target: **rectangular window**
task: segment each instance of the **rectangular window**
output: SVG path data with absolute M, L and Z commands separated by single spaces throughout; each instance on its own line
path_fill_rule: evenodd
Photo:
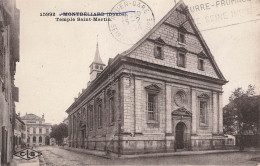
M 42 133 L 42 129 L 40 127 L 39 131 L 40 135 Z
M 205 101 L 200 101 L 199 106 L 200 104 L 200 124 L 202 124 L 206 125 L 207 123 L 207 102 Z
M 36 131 L 36 128 L 33 128 L 33 132 L 35 135 Z
M 93 130 L 93 125 L 94 121 L 93 120 L 94 116 L 93 109 L 93 105 L 90 105 L 89 108 L 89 124 L 90 130 Z
M 185 34 L 181 32 L 179 32 L 179 38 L 178 39 L 180 40 L 177 40 L 181 43 L 185 43 Z
M 102 127 L 102 104 L 100 100 L 100 103 L 98 105 L 98 127 Z
M 198 64 L 198 69 L 203 71 L 204 69 L 204 60 L 203 59 L 199 59 Z
M 110 123 L 116 122 L 115 121 L 115 116 L 114 103 L 114 99 L 112 96 L 109 100 L 109 107 L 110 119 Z
M 148 111 L 148 121 L 157 121 L 157 97 L 156 97 L 157 95 L 149 93 L 148 94 L 148 103 L 147 105 L 148 109 L 147 107 Z
M 185 54 L 183 53 L 178 53 L 178 66 L 181 67 L 185 67 L 185 60 L 186 62 L 185 58 Z
M 162 47 L 158 46 L 155 46 L 155 57 L 158 58 L 163 58 Z

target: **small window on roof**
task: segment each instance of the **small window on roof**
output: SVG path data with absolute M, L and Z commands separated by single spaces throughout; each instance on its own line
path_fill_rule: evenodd
M 155 58 L 163 59 L 163 50 L 162 46 L 155 45 L 155 50 L 154 48 L 155 55 L 154 53 Z
M 178 41 L 181 43 L 185 43 L 185 34 L 183 32 L 179 32 Z
M 204 60 L 203 59 L 199 59 L 198 62 L 198 69 L 204 71 Z
M 178 55 L 178 61 L 177 65 L 180 67 L 185 67 L 186 65 L 186 60 L 185 53 L 181 52 L 179 52 Z

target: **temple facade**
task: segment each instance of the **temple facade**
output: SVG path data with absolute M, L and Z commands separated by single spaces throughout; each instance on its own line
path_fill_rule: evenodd
M 222 86 L 227 82 L 217 65 L 206 43 L 194 22 L 185 4 L 181 1 L 141 39 L 128 50 L 109 60 L 108 65 L 105 67 L 100 57 L 98 45 L 93 63 L 90 65 L 91 75 L 91 80 L 87 87 L 67 110 L 69 122 L 69 147 L 92 149 L 112 152 L 120 154 L 128 154 L 158 152 L 170 152 L 176 150 L 194 150 L 217 149 L 223 148 L 224 143 L 223 128 L 222 95 Z

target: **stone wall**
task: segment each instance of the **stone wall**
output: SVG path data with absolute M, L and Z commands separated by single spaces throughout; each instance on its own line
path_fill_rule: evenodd
M 170 67 L 179 69 L 215 78 L 219 78 L 218 77 L 213 67 L 212 63 L 208 59 L 204 59 L 204 71 L 198 69 L 198 55 L 201 51 L 205 51 L 198 37 L 194 32 L 189 22 L 183 14 L 174 12 L 165 22 L 159 26 L 157 30 L 147 38 L 152 40 L 146 40 L 129 55 L 130 57 L 157 64 Z M 185 68 L 177 66 L 177 47 L 183 47 L 189 51 L 186 55 L 186 66 Z M 154 49 L 155 43 L 152 41 L 160 37 L 165 43 L 167 44 L 163 46 L 163 59 L 155 58 L 154 53 Z M 185 35 L 185 39 L 186 43 L 181 45 L 178 41 L 178 29 L 180 22 L 185 22 L 184 26 L 188 32 Z

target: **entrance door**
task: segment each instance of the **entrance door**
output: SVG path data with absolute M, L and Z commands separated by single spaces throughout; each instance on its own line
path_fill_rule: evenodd
M 184 139 L 185 135 L 184 136 L 186 127 L 184 123 L 181 122 L 177 124 L 176 127 L 176 143 L 177 149 L 184 149 L 185 145 L 184 147 L 184 141 L 185 137 Z
M 82 135 L 81 139 L 82 138 L 81 142 L 82 140 L 81 144 L 81 148 L 84 148 L 85 146 L 85 141 L 84 143 L 85 139 L 85 130 L 81 130 Z

